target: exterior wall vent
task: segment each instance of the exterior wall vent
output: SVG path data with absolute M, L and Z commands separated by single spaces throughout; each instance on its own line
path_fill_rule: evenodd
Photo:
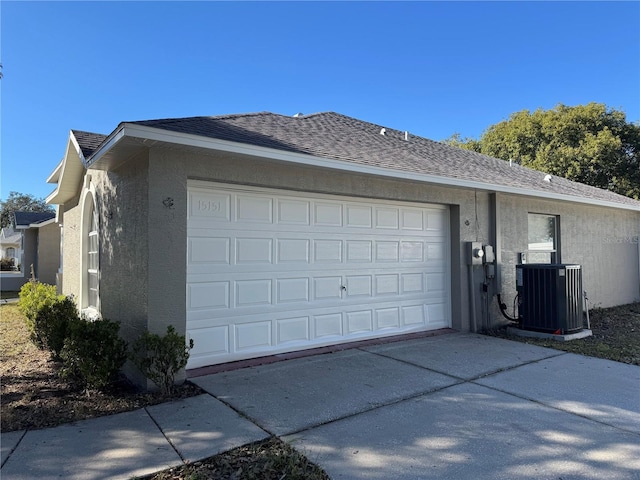
M 516 287 L 519 297 L 518 306 L 520 325 L 522 329 L 559 334 L 569 334 L 583 329 L 583 304 L 582 273 L 580 265 L 551 264 L 525 264 L 516 266 Z

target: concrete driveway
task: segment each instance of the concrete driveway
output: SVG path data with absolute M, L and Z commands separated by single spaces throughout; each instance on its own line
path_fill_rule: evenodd
M 447 479 L 483 478 L 502 479 L 534 478 L 565 479 L 640 479 L 640 367 L 586 357 L 500 339 L 470 334 L 452 334 L 347 350 L 196 378 L 192 381 L 266 431 L 289 441 L 336 479 Z

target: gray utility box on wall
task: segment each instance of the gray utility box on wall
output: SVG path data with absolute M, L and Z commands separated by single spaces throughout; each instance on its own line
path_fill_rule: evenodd
M 524 264 L 516 266 L 516 286 L 519 298 L 518 302 L 520 326 L 524 329 L 544 332 L 564 334 L 578 331 L 583 328 L 583 298 L 581 265 L 547 264 Z

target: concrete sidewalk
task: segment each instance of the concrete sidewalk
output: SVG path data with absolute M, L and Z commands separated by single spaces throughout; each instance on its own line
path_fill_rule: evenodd
M 623 479 L 640 478 L 640 367 L 586 357 L 510 341 L 470 334 L 453 334 L 358 348 L 191 379 L 210 394 L 130 412 L 43 430 L 2 433 L 2 479 L 51 478 L 127 478 L 198 460 L 274 434 L 290 442 L 335 478 L 423 479 L 428 478 L 590 478 Z

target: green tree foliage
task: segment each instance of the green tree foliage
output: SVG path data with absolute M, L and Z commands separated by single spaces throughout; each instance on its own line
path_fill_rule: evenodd
M 461 139 L 459 134 L 444 140 L 448 144 L 475 151 L 506 160 L 511 159 L 524 166 L 596 187 L 610 190 L 640 200 L 640 125 L 627 122 L 624 112 L 607 107 L 599 103 L 591 103 L 573 107 L 560 104 L 551 110 L 522 111 L 514 113 L 507 120 L 491 126 L 485 131 L 479 140 Z
M 45 200 L 41 198 L 37 198 L 32 195 L 11 191 L 7 199 L 3 201 L 0 201 L 0 228 L 4 228 L 11 225 L 13 222 L 13 215 L 15 211 L 32 212 L 54 212 L 53 207 L 47 204 Z
M 456 132 L 448 138 L 443 140 L 442 143 L 452 146 L 481 153 L 481 142 L 470 137 L 462 138 L 460 133 Z

